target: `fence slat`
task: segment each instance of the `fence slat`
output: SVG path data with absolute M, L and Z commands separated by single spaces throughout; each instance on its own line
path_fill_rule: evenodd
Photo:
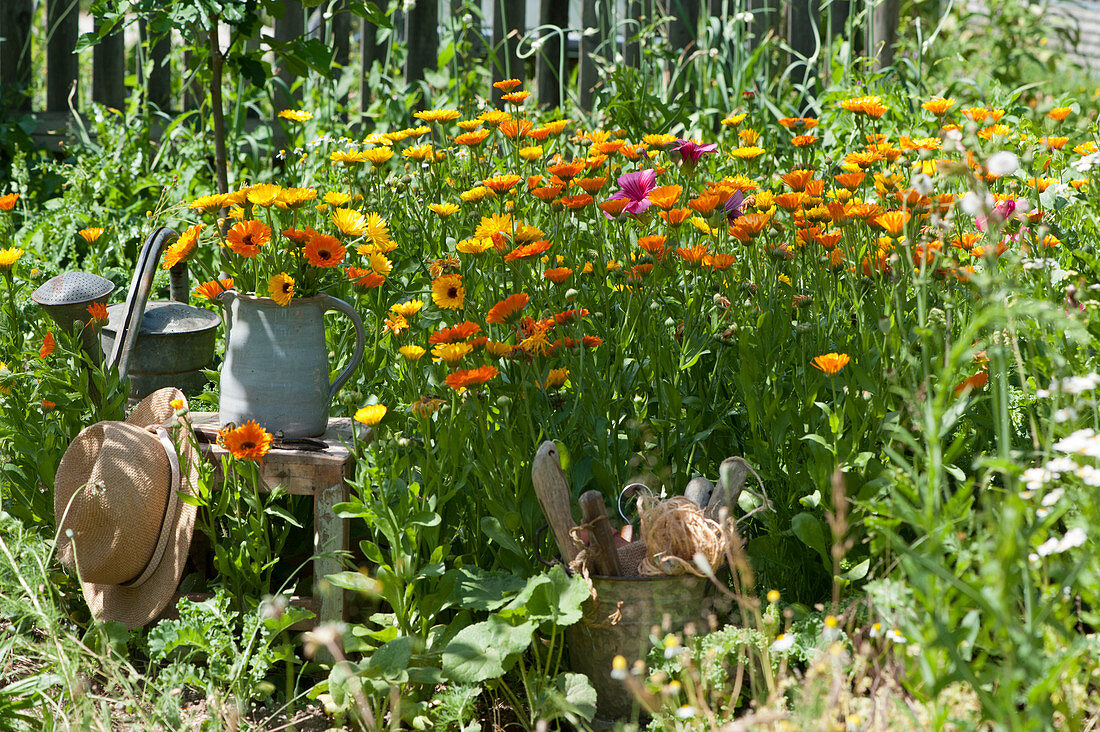
M 68 96 L 78 78 L 78 59 L 75 53 L 78 30 L 78 0 L 49 0 L 47 7 L 47 26 L 51 33 L 47 46 L 47 90 L 46 99 L 47 111 L 56 112 L 68 111 Z
M 407 12 L 405 27 L 408 51 L 406 66 L 406 83 L 412 87 L 425 79 L 425 69 L 436 67 L 438 55 L 438 3 L 434 0 L 426 1 L 422 0 Z M 427 100 L 421 100 L 421 106 L 425 105 Z
M 668 25 L 668 38 L 672 48 L 683 55 L 679 61 L 684 61 L 687 55 L 696 50 L 697 35 L 700 7 L 698 0 L 672 0 L 670 8 L 674 16 Z
M 580 41 L 579 66 L 578 74 L 580 107 L 585 111 L 592 111 L 594 95 L 593 90 L 598 77 L 595 59 L 597 48 L 603 39 L 599 38 L 597 19 L 596 0 L 583 0 L 581 26 L 587 31 L 591 29 L 597 29 L 596 33 L 582 33 Z
M 539 105 L 546 107 L 560 107 L 562 103 L 561 91 L 570 73 L 565 62 L 565 45 L 562 34 L 552 30 L 544 31 L 545 40 L 536 62 L 537 93 Z M 557 0 L 541 0 L 539 25 L 551 25 L 563 30 L 568 24 L 568 4 Z
M 0 36 L 4 37 L 0 43 L 0 85 L 5 97 L 9 98 L 13 107 L 19 110 L 30 110 L 31 50 L 29 34 L 32 15 L 32 0 L 3 0 L 0 4 Z M 15 90 L 19 92 L 16 99 Z
M 894 61 L 894 44 L 897 38 L 897 29 L 900 12 L 900 0 L 884 0 L 873 9 L 868 29 L 870 38 L 868 43 L 868 47 L 875 60 L 875 69 L 878 70 L 892 65 Z
M 627 66 L 634 68 L 641 68 L 641 42 L 640 35 L 642 28 L 653 19 L 653 0 L 626 0 L 626 17 L 630 22 L 624 28 L 624 60 Z
M 340 0 L 332 8 L 334 14 L 332 19 L 333 59 L 341 74 L 346 70 L 350 57 L 351 35 L 351 19 L 348 7 L 347 0 Z M 346 91 L 339 100 L 341 107 L 346 108 L 348 100 L 348 95 Z M 342 113 L 345 122 L 347 117 Z
M 122 33 L 116 30 L 102 39 L 93 49 L 92 98 L 95 102 L 121 110 L 125 103 L 125 56 L 124 39 Z
M 146 101 L 162 110 L 166 110 L 172 108 L 171 89 L 172 83 L 169 59 L 172 47 L 171 38 L 167 33 L 156 38 L 152 38 L 146 22 L 142 21 L 139 25 L 139 35 L 144 50 L 152 64 L 148 77 L 143 79 L 145 85 Z M 139 78 L 143 76 L 144 68 L 138 68 Z
M 274 39 L 277 44 L 287 43 L 303 35 L 305 27 L 303 9 L 299 0 L 285 0 L 282 17 L 276 19 L 274 26 Z M 297 77 L 284 67 L 280 66 L 277 71 L 277 77 L 281 83 L 275 84 L 275 112 L 298 107 L 301 97 L 301 90 L 291 88 Z
M 792 0 L 788 6 L 787 29 L 788 42 L 792 50 L 789 63 L 797 65 L 790 78 L 793 83 L 803 86 L 803 97 L 802 112 L 806 113 L 814 94 L 815 71 L 806 60 L 814 54 L 817 49 L 817 35 L 814 30 L 819 24 L 820 12 L 818 0 Z
M 520 0 L 494 0 L 494 16 L 492 41 L 493 47 L 493 65 L 492 74 L 495 81 L 518 77 L 522 82 L 525 78 L 524 67 L 518 56 L 519 41 L 524 32 L 524 2 Z M 493 87 L 492 102 L 499 107 L 502 103 L 502 90 Z

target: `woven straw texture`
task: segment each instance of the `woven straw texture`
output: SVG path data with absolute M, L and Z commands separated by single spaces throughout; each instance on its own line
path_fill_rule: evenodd
M 55 478 L 55 512 L 59 519 L 58 554 L 65 566 L 79 569 L 85 598 L 95 618 L 121 622 L 132 628 L 147 624 L 161 613 L 173 597 L 187 559 L 197 508 L 171 496 L 171 462 L 154 428 L 165 427 L 178 448 L 182 492 L 193 493 L 198 481 L 198 455 L 190 425 L 185 418 L 176 417 L 170 401 L 184 398 L 179 389 L 169 388 L 154 392 L 136 406 L 125 422 L 100 422 L 82 431 L 66 451 Z M 121 585 L 141 576 L 146 578 L 139 584 L 129 587 Z M 65 534 L 72 529 L 71 541 Z

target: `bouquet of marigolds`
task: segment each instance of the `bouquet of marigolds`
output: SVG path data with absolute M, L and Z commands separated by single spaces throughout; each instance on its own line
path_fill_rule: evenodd
M 214 300 L 225 289 L 269 297 L 283 307 L 294 299 L 312 297 L 347 280 L 362 288 L 379 287 L 393 267 L 386 254 L 397 246 L 391 240 L 387 223 L 377 214 L 364 214 L 348 206 L 353 196 L 333 191 L 320 196 L 315 188 L 283 187 L 269 182 L 245 187 L 229 193 L 203 196 L 189 203 L 186 208 L 207 220 L 192 225 L 164 252 L 163 267 L 169 269 L 181 262 L 191 262 L 201 271 L 213 261 L 221 274 L 207 273 L 209 279 L 196 287 L 198 296 Z M 218 257 L 196 256 L 206 242 L 217 243 Z M 349 248 L 354 248 L 359 258 L 354 265 L 349 260 Z

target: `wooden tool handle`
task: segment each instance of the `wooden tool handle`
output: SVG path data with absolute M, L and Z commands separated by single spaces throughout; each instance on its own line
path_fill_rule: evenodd
M 577 556 L 579 550 L 570 536 L 571 529 L 576 525 L 571 510 L 571 498 L 569 486 L 561 467 L 556 446 L 552 441 L 546 441 L 540 445 L 532 465 L 532 479 L 537 497 L 563 559 L 568 564 Z
M 581 507 L 584 523 L 588 526 L 591 543 L 589 550 L 593 568 L 597 575 L 617 577 L 623 576 L 614 539 L 614 533 L 609 522 L 603 497 L 599 491 L 590 490 L 580 496 L 579 503 Z
M 704 513 L 707 518 L 718 520 L 721 507 L 726 507 L 732 516 L 750 470 L 749 464 L 742 457 L 729 457 L 722 462 L 719 469 L 719 482 L 712 494 Z

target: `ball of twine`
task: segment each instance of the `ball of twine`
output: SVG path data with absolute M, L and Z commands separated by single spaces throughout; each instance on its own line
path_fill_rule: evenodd
M 688 574 L 707 576 L 694 561 L 697 554 L 701 554 L 712 569 L 717 569 L 725 559 L 727 540 L 720 524 L 704 516 L 703 510 L 689 499 L 682 496 L 675 496 L 662 501 L 648 495 L 641 495 L 638 500 L 641 534 L 646 546 L 647 555 L 638 569 L 642 576 Z

